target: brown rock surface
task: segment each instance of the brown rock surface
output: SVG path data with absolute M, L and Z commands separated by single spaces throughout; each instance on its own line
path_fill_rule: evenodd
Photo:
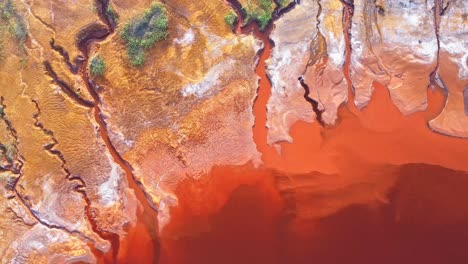
M 318 31 L 310 48 L 311 54 L 310 54 L 306 70 L 304 74 L 304 80 L 310 90 L 309 97 L 313 99 L 319 103 L 319 109 L 324 111 L 321 117 L 325 124 L 334 125 L 338 117 L 338 107 L 347 100 L 347 92 L 348 86 L 343 71 L 345 60 L 345 41 L 343 33 L 343 15 L 344 11 L 343 6 L 339 0 L 321 1 L 319 0 L 320 10 L 317 20 L 317 25 Z
M 34 23 L 38 23 L 42 25 L 44 30 L 48 30 L 48 34 L 37 34 L 36 36 L 39 40 L 39 42 L 48 43 L 52 37 L 55 39 L 55 44 L 64 47 L 72 60 L 80 54 L 76 41 L 77 37 L 85 27 L 95 23 L 99 23 L 99 18 L 97 12 L 96 4 L 88 0 L 76 0 L 72 1 L 60 0 L 43 1 L 37 0 L 26 1 L 28 0 L 21 0 L 27 10 L 30 20 L 34 20 Z
M 440 18 L 439 35 L 440 46 L 439 67 L 437 73 L 437 77 L 439 81 L 439 85 L 448 92 L 447 101 L 443 110 L 437 117 L 429 122 L 429 126 L 434 130 L 444 134 L 461 137 L 468 137 L 468 97 L 468 18 L 467 20 L 468 9 L 465 1 L 450 1 Z
M 14 227 L 9 226 L 8 229 L 12 231 L 17 231 L 13 234 L 8 234 L 10 239 L 15 240 L 11 245 L 2 252 L 2 263 L 74 263 L 78 262 L 83 263 L 95 263 L 96 260 L 88 246 L 79 238 L 59 229 L 50 229 L 39 224 L 30 227 L 27 232 L 22 232 Z M 12 260 L 9 262 L 6 260 Z
M 299 120 L 312 122 L 315 115 L 310 104 L 304 98 L 305 91 L 298 79 L 302 77 L 309 90 L 308 97 L 318 102 L 318 109 L 324 111 L 321 117 L 326 124 L 335 124 L 337 117 L 337 108 L 347 99 L 347 83 L 344 77 L 343 70 L 345 58 L 345 43 L 343 34 L 342 21 L 343 6 L 340 1 L 325 1 L 307 0 L 301 2 L 292 10 L 276 21 L 270 38 L 276 43 L 272 51 L 272 55 L 268 62 L 267 71 L 272 83 L 272 95 L 268 104 L 268 118 L 267 125 L 269 129 L 268 141 L 270 144 L 285 141 L 290 142 L 289 130 L 290 126 Z
M 271 33 L 270 38 L 275 44 L 270 58 L 267 62 L 267 73 L 271 81 L 272 87 L 272 92 L 267 107 L 268 144 L 270 144 L 286 141 L 290 142 L 289 129 L 291 125 L 300 120 L 311 122 L 314 119 L 315 115 L 309 103 L 304 98 L 304 91 L 298 78 L 305 73 L 311 54 L 311 46 L 314 40 L 317 36 L 317 19 L 318 5 L 316 1 L 312 0 L 304 0 L 292 10 L 275 22 L 275 26 Z
M 395 264 L 413 245 L 406 238 L 416 232 L 452 226 L 460 239 L 468 239 L 465 194 L 467 165 L 465 156 L 468 142 L 458 137 L 468 137 L 468 21 L 465 1 L 421 1 L 379 1 L 355 0 L 350 44 L 346 34 L 346 0 L 271 1 L 274 22 L 262 32 L 254 25 L 239 26 L 235 34 L 223 18 L 233 8 L 242 13 L 236 4 L 247 6 L 251 1 L 211 1 L 167 0 L 160 3 L 167 9 L 169 25 L 168 37 L 146 50 L 146 63 L 132 67 L 121 33 L 127 23 L 142 16 L 153 0 L 112 0 L 85 1 L 0 0 L 0 263 L 156 263 L 249 263 L 257 256 L 256 263 L 301 263 L 288 257 L 314 256 L 318 260 L 354 254 L 364 241 L 363 256 L 372 256 L 380 244 L 373 241 L 396 242 Z M 100 56 L 107 65 L 102 75 L 93 75 L 88 63 L 93 56 Z M 355 89 L 355 103 L 362 112 L 351 106 L 339 108 L 347 101 L 349 81 Z M 447 98 L 438 90 L 427 92 L 432 81 L 447 92 Z M 354 243 L 343 243 L 341 230 L 348 231 Z M 267 66 L 263 63 L 270 54 L 269 37 L 274 43 Z M 446 242 L 450 252 L 465 252 Z M 359 237 L 370 226 L 370 239 Z M 271 2 L 255 0 L 257 6 Z M 428 240 L 440 241 L 431 233 Z M 277 154 L 272 144 L 283 151 Z M 446 100 L 443 110 L 437 108 Z
M 124 226 L 135 221 L 136 202 L 132 190 L 128 189 L 127 182 L 120 169 L 112 160 L 96 128 L 91 101 L 81 76 L 73 70 L 67 56 L 52 48 L 51 40 L 55 38 L 55 44 L 63 46 L 71 62 L 79 53 L 75 35 L 86 26 L 100 19 L 93 9 L 93 3 L 88 1 L 70 3 L 66 5 L 61 2 L 50 2 L 48 7 L 44 1 L 2 1 L 14 7 L 14 15 L 24 23 L 27 36 L 24 41 L 16 38 L 14 34 L 2 34 L 2 54 L 7 54 L 0 63 L 0 81 L 2 104 L 2 133 L 7 135 L 0 138 L 6 154 L 15 165 L 6 166 L 16 180 L 6 182 L 8 202 L 1 212 L 13 211 L 18 219 L 18 232 L 5 227 L 15 218 L 8 214 L 0 219 L 2 230 L 10 238 L 3 240 L 0 250 L 20 263 L 29 263 L 33 258 L 39 263 L 76 261 L 95 262 L 90 252 L 88 244 L 104 252 L 110 251 L 110 243 L 97 232 L 125 233 Z M 11 23 L 3 19 L 1 23 Z
M 384 84 L 389 90 L 393 101 L 403 114 L 408 114 L 426 109 L 427 105 L 426 91 L 430 83 L 430 76 L 437 64 L 437 40 L 434 21 L 433 2 L 421 0 L 413 1 L 374 1 L 356 0 L 354 4 L 354 14 L 352 19 L 351 38 L 351 50 L 350 75 L 355 94 L 355 104 L 360 108 L 367 105 L 372 95 L 373 89 L 372 85 L 374 81 Z
M 122 41 L 117 33 L 95 50 L 112 66 L 102 78 L 97 78 L 107 122 L 111 133 L 111 138 L 116 147 L 133 166 L 135 174 L 155 203 L 160 205 L 159 217 L 162 225 L 167 221 L 167 206 L 176 204 L 176 197 L 171 196 L 171 191 L 184 176 L 197 177 L 207 172 L 215 165 L 239 165 L 250 161 L 259 162 L 259 156 L 252 138 L 253 115 L 252 107 L 258 80 L 254 70 L 256 63 L 256 55 L 261 45 L 251 36 L 236 36 L 224 22 L 224 14 L 228 13 L 229 7 L 222 1 L 167 1 L 168 20 L 170 25 L 167 39 L 156 43 L 155 47 L 148 51 L 147 62 L 139 68 L 130 65 Z M 120 19 L 121 25 L 126 23 L 133 17 L 149 6 L 151 1 L 136 1 L 131 4 L 116 2 L 116 10 L 123 15 Z

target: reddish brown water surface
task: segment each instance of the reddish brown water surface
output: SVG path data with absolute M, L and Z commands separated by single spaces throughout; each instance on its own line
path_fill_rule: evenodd
M 468 204 L 468 174 L 468 141 L 439 134 L 429 130 L 426 123 L 442 111 L 446 95 L 439 91 L 428 90 L 428 110 L 404 117 L 393 104 L 385 87 L 375 83 L 375 92 L 369 105 L 360 112 L 351 103 L 339 109 L 339 123 L 334 127 L 323 127 L 316 123 L 297 122 L 291 129 L 293 144 L 281 143 L 281 154 L 267 144 L 266 105 L 271 93 L 271 87 L 265 73 L 265 61 L 270 55 L 270 45 L 265 35 L 255 31 L 256 35 L 264 41 L 265 46 L 256 73 L 262 78 L 254 106 L 255 124 L 253 128 L 255 141 L 265 163 L 258 169 L 248 164 L 241 167 L 217 167 L 199 180 L 185 180 L 176 191 L 180 204 L 171 211 L 171 220 L 161 233 L 161 263 L 173 264 L 220 263 L 320 263 L 468 263 Z
M 254 25 L 241 29 L 245 33 L 251 31 L 265 43 L 256 72 L 261 79 L 253 110 L 255 117 L 254 140 L 265 164 L 258 168 L 250 164 L 238 167 L 216 167 L 208 174 L 198 180 L 188 179 L 180 184 L 175 191 L 179 201 L 178 206 L 171 209 L 171 220 L 159 234 L 160 250 L 155 230 L 154 213 L 142 218 L 150 208 L 146 206 L 137 226 L 129 230 L 129 236 L 121 244 L 117 259 L 119 263 L 207 264 L 216 263 L 231 264 L 340 263 L 468 263 L 468 191 L 468 141 L 438 134 L 428 129 L 427 122 L 439 114 L 447 96 L 439 91 L 428 90 L 428 110 L 404 117 L 393 104 L 385 87 L 375 83 L 375 92 L 369 105 L 360 112 L 351 102 L 339 108 L 339 123 L 333 127 L 323 127 L 316 123 L 297 122 L 291 129 L 292 143 L 280 143 L 281 155 L 267 143 L 266 106 L 271 94 L 271 86 L 265 73 L 265 61 L 270 55 L 271 47 L 267 33 L 260 33 Z M 350 86 L 349 102 L 354 101 Z M 345 66 L 346 77 L 349 65 Z
M 356 116 L 345 107 L 340 110 L 340 123 L 335 127 L 324 128 L 316 124 L 298 123 L 292 128 L 293 144 L 282 144 L 282 156 L 271 153 L 264 155 L 265 164 L 259 169 L 252 166 L 214 168 L 212 172 L 199 180 L 187 180 L 176 190 L 180 204 L 172 212 L 171 222 L 161 233 L 162 253 L 160 263 L 361 263 L 467 263 L 468 254 L 465 248 L 468 242 L 468 191 L 468 181 L 466 156 L 468 145 L 466 141 L 437 134 L 427 129 L 426 122 L 438 113 L 445 98 L 441 92 L 429 92 L 429 109 L 425 112 L 403 117 L 391 102 L 387 91 L 378 85 L 370 105 Z M 274 150 L 264 145 L 267 152 Z M 262 142 L 256 141 L 260 150 Z M 267 131 L 258 131 L 265 136 Z

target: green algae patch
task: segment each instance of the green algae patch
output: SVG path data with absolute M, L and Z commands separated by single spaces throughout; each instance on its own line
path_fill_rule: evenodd
M 159 3 L 153 3 L 149 9 L 145 11 L 142 15 L 138 16 L 125 25 L 120 34 L 122 40 L 126 43 L 128 57 L 132 66 L 139 66 L 144 64 L 146 60 L 146 50 L 152 48 L 155 44 L 158 41 L 166 39 L 168 32 L 168 20 L 167 11 L 163 5 Z

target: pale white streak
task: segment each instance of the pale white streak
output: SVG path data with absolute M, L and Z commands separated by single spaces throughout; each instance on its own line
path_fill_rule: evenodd
M 187 46 L 192 44 L 193 43 L 195 39 L 195 35 L 192 29 L 190 29 L 181 37 L 183 38 L 178 38 L 174 39 L 174 42 L 179 45 L 183 46 Z
M 98 189 L 98 193 L 104 206 L 111 206 L 115 204 L 115 203 L 119 203 L 120 197 L 119 192 L 119 188 L 120 182 L 122 178 L 122 172 L 120 168 L 113 160 L 110 154 L 106 150 L 106 155 L 109 161 L 111 169 L 107 178 L 107 181 L 101 184 Z
M 231 59 L 220 63 L 213 66 L 206 74 L 203 79 L 198 82 L 189 84 L 185 86 L 182 90 L 183 96 L 187 96 L 194 95 L 200 98 L 207 95 L 208 91 L 212 91 L 212 88 L 219 86 L 220 83 L 219 80 L 224 73 L 233 70 L 233 66 L 235 62 Z

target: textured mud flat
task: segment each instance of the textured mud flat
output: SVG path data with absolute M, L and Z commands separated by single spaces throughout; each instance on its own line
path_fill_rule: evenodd
M 467 9 L 464 1 L 366 1 L 312 0 L 290 1 L 199 1 L 175 0 L 156 2 L 145 0 L 52 1 L 0 0 L 0 228 L 1 263 L 309 263 L 313 260 L 319 263 L 349 262 L 354 263 L 467 263 L 468 257 L 463 247 L 468 241 L 468 211 L 466 207 L 468 131 L 468 32 Z

